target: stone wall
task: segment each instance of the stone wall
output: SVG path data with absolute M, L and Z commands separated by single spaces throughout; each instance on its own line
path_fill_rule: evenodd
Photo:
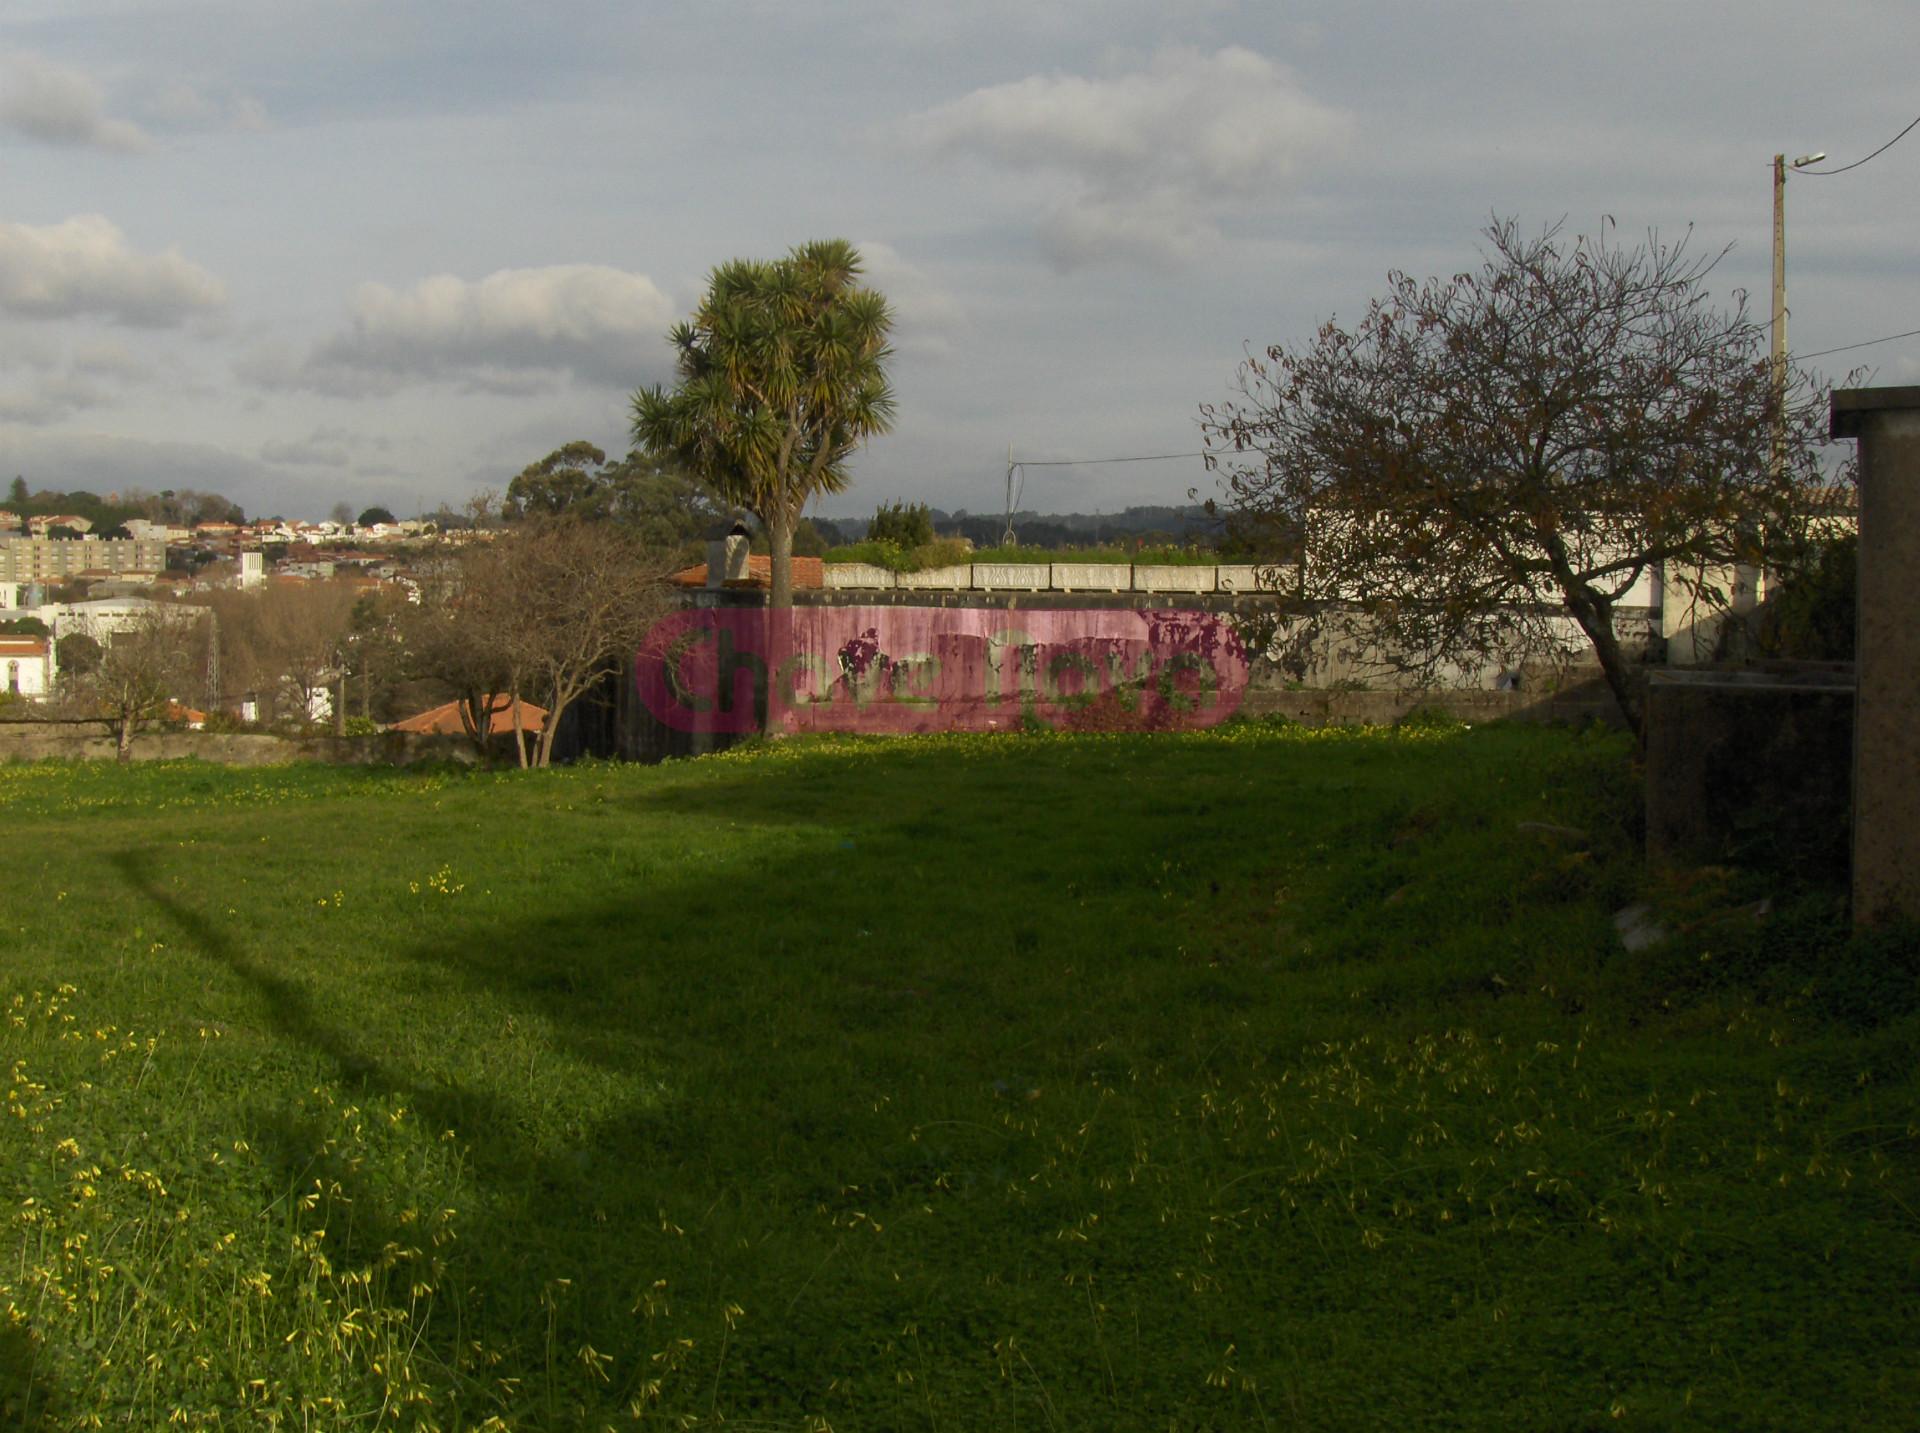
M 289 737 L 250 733 L 216 733 L 168 730 L 143 732 L 134 739 L 132 754 L 135 761 L 190 759 L 231 766 L 263 766 L 302 762 L 317 762 L 339 765 L 408 765 L 421 762 L 457 762 L 469 765 L 477 760 L 472 745 L 463 738 L 388 732 L 367 738 Z M 89 727 L 0 722 L 0 761 L 69 760 L 116 760 L 114 740 Z

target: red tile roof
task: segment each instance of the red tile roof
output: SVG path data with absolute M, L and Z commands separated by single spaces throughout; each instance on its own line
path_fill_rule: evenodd
M 467 731 L 459 701 L 447 703 L 391 724 L 390 729 L 418 733 L 462 735 Z M 510 733 L 513 729 L 513 710 L 505 697 L 489 697 L 489 704 L 495 708 L 490 713 L 491 732 L 495 734 Z M 521 700 L 520 705 L 522 728 L 529 733 L 538 733 L 543 730 L 547 710 Z
M 824 564 L 821 558 L 795 556 L 792 560 L 792 582 L 795 590 L 818 589 L 824 587 Z M 727 583 L 730 587 L 771 588 L 771 557 L 766 555 L 748 555 L 745 579 Z M 707 583 L 707 564 L 700 564 L 675 573 L 668 579 L 672 584 L 687 587 L 705 587 Z

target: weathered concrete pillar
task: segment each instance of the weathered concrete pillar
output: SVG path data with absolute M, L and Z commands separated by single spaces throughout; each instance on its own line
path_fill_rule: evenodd
M 1920 919 L 1920 631 L 1909 596 L 1914 575 L 1920 572 L 1920 386 L 1836 390 L 1831 397 L 1830 434 L 1859 441 L 1859 559 L 1856 633 L 1857 689 L 1853 777 L 1852 900 L 1856 927 L 1900 916 Z

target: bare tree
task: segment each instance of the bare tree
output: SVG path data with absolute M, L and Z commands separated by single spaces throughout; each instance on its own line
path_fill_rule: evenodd
M 415 671 L 433 676 L 454 690 L 469 734 L 484 752 L 490 746 L 495 712 L 510 713 L 517 760 L 524 766 L 547 766 L 562 717 L 609 671 L 631 660 L 650 627 L 667 608 L 664 580 L 673 556 L 619 525 L 577 519 L 528 519 L 490 542 L 461 548 L 426 573 L 421 602 L 402 622 L 407 654 Z M 522 701 L 547 709 L 540 733 L 528 733 L 522 726 Z
M 443 550 L 417 566 L 415 573 L 420 601 L 397 613 L 399 640 L 408 674 L 450 692 L 460 708 L 464 730 L 482 757 L 490 757 L 493 749 L 492 717 L 514 690 L 515 675 L 496 625 L 496 611 L 489 595 L 501 590 L 494 542 Z
M 341 669 L 342 651 L 351 630 L 353 609 L 361 593 L 351 583 L 335 580 L 269 586 L 260 591 L 261 630 L 274 666 L 280 705 L 294 709 L 302 722 L 315 720 L 324 694 L 335 684 Z
M 549 766 L 555 735 L 566 709 L 597 683 L 610 665 L 630 661 L 651 627 L 666 610 L 665 578 L 672 565 L 671 556 L 619 527 L 591 521 L 560 521 L 526 525 L 495 545 L 502 583 L 494 611 L 514 675 L 514 691 L 529 693 L 548 710 L 532 757 L 534 766 Z
M 1300 595 L 1309 602 L 1359 604 L 1384 652 L 1404 654 L 1408 669 L 1429 675 L 1446 663 L 1564 644 L 1569 617 L 1590 645 L 1630 726 L 1642 730 L 1642 698 L 1615 626 L 1615 604 L 1657 564 L 1672 596 L 1724 607 L 1720 571 L 1766 561 L 1799 539 L 1811 492 L 1820 485 L 1821 394 L 1804 374 L 1777 385 L 1763 329 L 1736 293 L 1731 312 L 1713 308 L 1705 283 L 1719 257 L 1690 256 L 1683 241 L 1623 247 L 1606 239 L 1563 238 L 1557 226 L 1529 238 L 1510 220 L 1492 223 L 1480 272 L 1419 282 L 1400 272 L 1352 331 L 1330 322 L 1300 347 L 1275 346 L 1240 366 L 1235 397 L 1200 409 L 1210 467 L 1223 474 L 1228 509 L 1239 531 L 1301 554 Z
M 361 593 L 352 583 L 338 580 L 271 584 L 257 589 L 213 589 L 192 599 L 217 614 L 222 682 L 226 693 L 254 692 L 265 696 L 275 717 L 292 714 L 299 721 L 311 721 L 322 693 L 333 684 L 342 669 L 343 651 L 352 631 L 353 614 Z
M 130 762 L 133 740 L 139 731 L 165 716 L 172 701 L 194 697 L 204 681 L 208 642 L 206 613 L 190 608 L 156 604 L 110 630 L 89 633 L 101 646 L 91 671 L 71 674 L 65 681 L 61 704 L 73 715 L 102 722 L 115 740 L 117 761 Z

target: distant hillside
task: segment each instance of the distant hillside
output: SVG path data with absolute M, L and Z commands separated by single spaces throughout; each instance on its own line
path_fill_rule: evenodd
M 1043 547 L 1066 547 L 1138 539 L 1150 546 L 1194 543 L 1212 546 L 1220 536 L 1220 519 L 1208 515 L 1200 504 L 1178 506 L 1148 505 L 1129 507 L 1117 513 L 1079 513 L 1053 514 L 1024 510 L 1014 515 L 1014 530 L 1020 544 Z M 980 514 L 961 509 L 950 512 L 935 508 L 930 510 L 936 532 L 943 537 L 964 537 L 981 547 L 999 546 L 1007 526 L 1004 513 Z M 845 544 L 866 538 L 866 517 L 813 518 L 816 527 Z

